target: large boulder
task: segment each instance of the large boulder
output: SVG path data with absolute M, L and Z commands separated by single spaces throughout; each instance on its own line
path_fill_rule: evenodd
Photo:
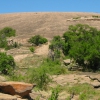
M 31 91 L 36 85 L 31 84 L 22 82 L 0 82 L 0 91 L 7 94 L 14 95 L 21 96 L 22 98 L 27 97 L 30 95 L 28 94 L 32 92 Z

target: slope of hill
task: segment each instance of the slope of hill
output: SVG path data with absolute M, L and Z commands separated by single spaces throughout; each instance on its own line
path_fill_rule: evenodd
M 43 13 L 39 12 L 41 13 L 21 13 L 5 14 L 1 14 L 0 17 L 0 29 L 2 29 L 4 27 L 9 26 L 15 29 L 16 29 L 18 38 L 27 38 L 33 35 L 38 34 L 42 35 L 49 38 L 53 37 L 55 35 L 61 35 L 67 30 L 69 25 L 73 25 L 78 23 L 87 24 L 88 24 L 97 28 L 100 29 L 100 18 L 100 14 L 92 13 L 69 13 L 71 12 L 67 13 L 68 12 L 64 13 L 65 12 L 61 13 L 60 12 L 58 13 Z

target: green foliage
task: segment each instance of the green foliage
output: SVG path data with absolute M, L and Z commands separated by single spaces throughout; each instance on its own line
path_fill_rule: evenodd
M 39 35 L 35 35 L 35 36 L 30 38 L 28 41 L 28 42 L 36 45 L 37 47 L 39 44 L 43 44 L 49 41 L 45 38 Z
M 82 17 L 75 17 L 72 19 L 80 19 Z
M 100 18 L 100 16 L 96 15 L 91 16 L 94 18 Z
M 47 88 L 48 83 L 51 81 L 51 80 L 48 74 L 47 73 L 45 68 L 44 67 L 40 67 L 38 68 L 33 68 L 29 70 L 29 82 L 33 83 L 34 82 L 35 82 L 38 88 L 42 90 Z
M 78 66 L 83 66 L 84 69 L 92 69 L 94 71 L 98 69 L 99 69 L 100 61 L 100 31 L 99 31 L 95 28 L 91 27 L 88 25 L 76 24 L 78 25 L 72 26 L 74 25 L 69 26 L 69 28 L 67 32 L 66 33 L 65 32 L 63 36 L 65 40 L 65 43 L 67 43 L 69 48 L 66 48 L 65 46 L 64 52 L 67 52 L 70 57 L 73 58 L 74 58 L 74 60 L 80 65 Z
M 66 72 L 66 68 L 62 66 L 61 67 L 61 62 L 58 60 L 53 61 L 49 59 L 48 59 L 44 60 L 44 61 L 41 66 L 45 68 L 48 74 L 52 75 L 56 75 L 65 74 Z
M 8 43 L 7 44 L 7 39 L 6 38 L 2 38 L 0 35 L 0 48 L 4 48 L 7 47 Z
M 1 53 L 0 51 L 0 71 L 4 74 L 10 74 L 10 72 L 14 69 L 15 65 L 15 63 L 13 57 L 10 55 L 5 54 L 7 53 Z
M 8 45 L 7 37 L 15 36 L 15 32 L 17 32 L 15 30 L 9 27 L 6 27 L 1 30 L 0 31 L 0 48 L 2 48 L 9 49 L 10 47 Z
M 95 28 L 88 26 L 90 25 L 82 24 L 84 25 L 80 24 L 76 24 L 78 25 L 71 25 L 69 26 L 68 31 L 63 34 L 63 38 L 59 37 L 61 36 L 56 36 L 53 38 L 49 47 L 51 53 L 50 54 L 50 58 L 51 56 L 52 60 L 55 60 L 61 57 L 62 51 L 65 56 L 68 56 L 76 61 L 76 64 L 77 62 L 79 66 L 84 67 L 82 68 L 86 70 L 90 70 L 92 69 L 94 71 L 98 70 L 100 67 L 100 31 Z
M 62 48 L 63 42 L 60 36 L 54 36 L 49 47 L 50 49 L 54 51 L 54 50 L 58 50 Z
M 79 100 L 87 100 L 91 99 L 95 100 L 96 95 L 98 95 L 98 91 L 97 91 L 90 85 L 85 83 L 83 84 L 77 84 L 69 88 L 69 90 L 68 90 L 70 94 L 79 95 Z
M 19 73 L 12 72 L 10 76 L 9 77 L 10 79 L 9 80 L 13 81 L 17 81 L 21 82 L 26 81 L 26 77 L 23 75 Z
M 15 36 L 15 32 L 17 32 L 15 30 L 9 27 L 7 27 L 3 28 L 0 32 L 0 36 L 1 35 L 5 37 L 8 37 Z
M 50 46 L 49 44 L 49 49 L 50 49 L 52 53 L 51 53 L 50 57 L 52 57 L 52 60 L 55 60 L 61 57 L 61 51 L 63 47 L 64 43 L 64 42 L 60 36 L 54 36 L 54 38 L 52 40 Z
M 31 52 L 34 52 L 35 50 L 35 48 L 33 47 L 31 47 L 29 48 Z
M 52 88 L 52 93 L 48 100 L 58 100 L 59 92 L 59 88 L 54 88 L 53 90 Z
M 35 82 L 36 83 L 38 88 L 42 89 L 46 89 L 48 84 L 51 80 L 50 75 L 57 75 L 66 73 L 66 68 L 62 67 L 61 66 L 60 62 L 59 61 L 55 61 L 55 62 L 51 60 L 47 59 L 43 61 L 43 63 L 38 67 L 36 68 L 32 67 L 34 68 L 29 68 L 27 75 L 29 75 L 28 78 L 28 82 L 32 82 L 31 83 Z
M 19 45 L 16 41 L 15 43 L 14 41 L 13 46 L 15 48 L 19 47 Z
M 66 99 L 66 100 L 70 100 L 71 99 L 69 95 Z

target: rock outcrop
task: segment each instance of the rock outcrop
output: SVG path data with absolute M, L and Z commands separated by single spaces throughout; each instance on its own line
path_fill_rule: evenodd
M 28 94 L 32 92 L 31 91 L 36 85 L 31 84 L 22 82 L 0 82 L 0 90 L 3 94 L 4 93 L 12 95 L 20 96 L 22 98 L 27 97 L 30 95 Z
M 17 100 L 17 97 L 16 96 L 12 96 L 7 94 L 0 93 L 0 100 Z

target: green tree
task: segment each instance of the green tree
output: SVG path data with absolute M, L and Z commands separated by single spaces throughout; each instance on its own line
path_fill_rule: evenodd
M 32 37 L 28 40 L 28 42 L 36 45 L 37 47 L 39 44 L 43 44 L 49 41 L 45 38 L 39 35 L 36 35 Z
M 54 36 L 52 40 L 50 46 L 49 44 L 49 48 L 51 51 L 49 52 L 52 52 L 50 56 L 51 57 L 52 57 L 53 60 L 57 60 L 56 59 L 61 57 L 61 51 L 63 47 L 64 43 L 64 42 L 60 36 Z M 53 56 L 51 56 L 51 55 L 52 55 Z
M 8 37 L 15 36 L 15 32 L 17 32 L 15 30 L 9 27 L 6 27 L 1 30 L 0 31 L 0 48 L 8 48 L 7 36 Z
M 67 32 L 66 33 L 65 32 L 63 36 L 64 38 L 66 43 L 68 43 L 70 48 L 68 52 L 68 53 L 71 58 L 75 58 L 73 59 L 80 65 L 78 66 L 83 66 L 84 69 L 92 69 L 94 71 L 99 69 L 100 67 L 100 31 L 95 28 L 91 27 L 88 25 L 77 24 L 77 25 L 74 26 L 74 25 L 69 26 L 69 28 Z
M 1 73 L 6 74 L 10 74 L 10 72 L 14 69 L 15 65 L 15 63 L 13 57 L 10 55 L 8 55 L 5 53 L 0 52 L 0 69 Z

